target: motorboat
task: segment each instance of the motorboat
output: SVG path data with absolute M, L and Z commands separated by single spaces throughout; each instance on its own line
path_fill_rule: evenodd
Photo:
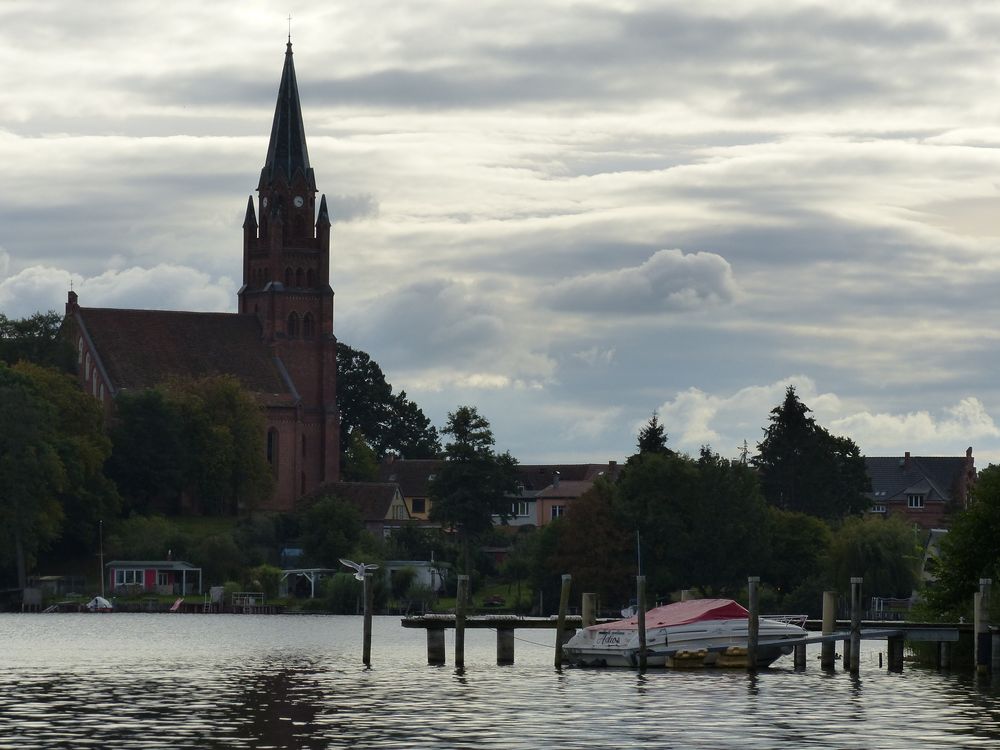
M 712 665 L 718 662 L 721 655 L 748 648 L 749 611 L 732 599 L 696 599 L 669 604 L 649 610 L 645 615 L 647 666 L 663 666 L 679 655 L 699 654 L 702 664 Z M 570 663 L 583 666 L 635 666 L 638 662 L 639 648 L 638 615 L 624 619 L 595 625 L 579 630 L 563 647 L 563 654 Z M 804 616 L 782 616 L 760 616 L 758 636 L 757 667 L 767 667 L 782 655 L 791 653 L 793 647 L 788 641 L 805 637 Z

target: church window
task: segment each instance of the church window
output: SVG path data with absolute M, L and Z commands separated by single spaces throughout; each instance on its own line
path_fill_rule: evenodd
M 83 341 L 82 337 L 78 337 L 78 364 L 83 361 Z
M 292 284 L 293 273 L 291 268 L 287 267 L 285 270 L 285 285 L 291 288 Z
M 294 311 L 289 315 L 287 323 L 286 333 L 289 338 L 297 338 L 299 335 L 299 316 Z
M 102 401 L 104 400 L 104 387 L 103 382 L 99 384 L 98 394 L 98 398 Z
M 315 336 L 315 326 L 314 319 L 311 313 L 306 313 L 302 322 L 302 333 L 304 338 L 311 338 Z
M 313 269 L 308 269 L 306 273 L 306 283 L 307 287 L 311 288 L 315 286 L 315 275 Z
M 306 436 L 302 434 L 301 439 L 301 452 L 303 457 L 305 457 L 306 453 Z
M 267 449 L 267 461 L 272 467 L 275 473 L 277 473 L 278 461 L 278 431 L 274 428 L 270 428 L 267 434 L 266 451 Z
M 92 373 L 92 396 L 97 397 L 98 390 L 98 386 L 96 369 L 96 367 Z
M 296 287 L 303 287 L 304 273 L 302 268 L 298 268 L 296 271 Z

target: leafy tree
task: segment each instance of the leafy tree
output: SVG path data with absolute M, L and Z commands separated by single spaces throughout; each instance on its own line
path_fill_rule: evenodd
M 318 566 L 335 568 L 340 567 L 339 558 L 347 557 L 360 538 L 362 529 L 362 521 L 356 507 L 332 495 L 325 495 L 300 511 L 301 542 L 307 560 Z
M 494 439 L 488 422 L 474 407 L 464 406 L 449 414 L 448 423 L 443 432 L 452 437 L 445 449 L 445 462 L 428 488 L 432 502 L 431 519 L 448 525 L 457 531 L 463 552 L 464 570 L 470 572 L 470 546 L 473 540 L 492 529 L 494 514 L 506 519 L 510 513 L 510 496 L 516 492 L 516 460 L 507 452 L 498 455 L 493 451 Z
M 344 481 L 361 482 L 375 482 L 378 478 L 378 461 L 374 451 L 367 442 L 361 430 L 356 428 L 350 434 L 347 438 L 347 446 L 341 468 L 342 477 Z
M 138 560 L 165 559 L 169 553 L 179 560 L 189 553 L 190 539 L 173 523 L 163 516 L 145 516 L 137 515 L 117 522 L 109 531 L 105 543 L 106 551 L 110 559 L 117 558 Z
M 558 569 L 573 575 L 573 586 L 580 592 L 593 592 L 598 594 L 602 602 L 613 603 L 627 601 L 635 573 L 635 544 L 633 534 L 623 527 L 615 510 L 616 488 L 610 482 L 600 481 L 571 505 L 563 520 L 554 562 Z
M 884 519 L 873 516 L 848 518 L 834 534 L 830 550 L 831 576 L 840 591 L 850 591 L 850 576 L 863 576 L 865 595 L 891 597 L 909 597 L 917 582 L 920 550 L 912 527 L 901 518 L 891 516 Z
M 341 435 L 348 435 L 359 429 L 379 459 L 391 450 L 407 458 L 414 459 L 436 457 L 440 451 L 440 444 L 436 430 L 417 405 L 408 399 L 404 390 L 395 396 L 380 367 L 367 353 L 339 342 L 337 352 L 337 398 L 341 421 Z M 347 445 L 345 440 L 342 449 L 346 451 Z
M 937 613 L 955 618 L 968 614 L 980 579 L 984 577 L 1000 581 L 1000 546 L 997 542 L 1000 537 L 1000 465 L 990 465 L 979 473 L 974 487 L 969 508 L 957 514 L 948 533 L 941 542 L 941 553 L 933 570 L 937 580 L 927 594 L 928 603 Z
M 30 379 L 0 363 L 0 549 L 12 558 L 17 570 L 18 586 L 23 588 L 26 584 L 27 572 L 38 551 L 57 537 L 64 514 L 57 495 L 66 488 L 66 471 L 58 452 L 59 437 L 57 416 L 52 405 L 39 398 Z
M 868 504 L 864 494 L 869 487 L 864 460 L 857 445 L 848 438 L 833 436 L 807 415 L 811 412 L 798 398 L 793 386 L 789 386 L 783 403 L 771 411 L 770 426 L 764 429 L 765 437 L 758 445 L 758 454 L 751 461 L 759 471 L 764 494 L 768 502 L 782 509 L 801 512 L 831 520 L 862 512 Z
M 54 406 L 55 430 L 52 443 L 66 472 L 65 487 L 57 496 L 65 517 L 59 547 L 62 555 L 77 555 L 93 551 L 98 537 L 98 525 L 101 520 L 116 518 L 121 502 L 115 486 L 104 474 L 104 465 L 111 452 L 111 443 L 105 432 L 103 409 L 99 402 L 82 391 L 74 376 L 22 360 L 12 370 L 26 377 L 38 398 Z
M 11 365 L 23 360 L 71 373 L 75 371 L 75 354 L 72 346 L 61 333 L 62 317 L 53 310 L 46 313 L 39 312 L 27 318 L 12 321 L 0 312 L 0 360 Z
M 804 585 L 811 579 L 825 574 L 832 537 L 830 526 L 821 519 L 802 513 L 782 510 L 773 506 L 767 506 L 767 535 L 770 541 L 770 559 L 763 575 L 764 579 L 785 596 Z

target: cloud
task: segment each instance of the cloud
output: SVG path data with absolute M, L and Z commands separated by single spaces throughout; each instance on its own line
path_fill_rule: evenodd
M 554 308 L 599 314 L 605 312 L 636 314 L 689 310 L 729 303 L 737 296 L 737 289 L 729 263 L 718 254 L 701 252 L 686 254 L 678 249 L 658 251 L 641 265 L 606 272 L 583 275 L 557 283 L 551 290 L 542 292 L 543 302 Z
M 119 270 L 110 270 L 93 277 L 82 277 L 63 269 L 47 266 L 31 266 L 0 282 L 0 309 L 9 317 L 24 317 L 39 311 L 63 309 L 71 280 L 82 307 L 110 307 L 144 309 L 173 309 L 222 312 L 235 309 L 235 284 L 231 278 L 211 278 L 208 274 L 192 268 L 162 263 L 151 268 L 132 267 Z

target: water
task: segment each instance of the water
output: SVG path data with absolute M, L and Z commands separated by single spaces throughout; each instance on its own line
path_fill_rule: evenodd
M 497 667 L 493 631 L 467 631 L 465 673 L 458 675 L 452 666 L 428 667 L 424 631 L 401 629 L 398 618 L 374 618 L 372 670 L 361 666 L 361 618 L 326 617 L 118 614 L 114 615 L 0 615 L 0 748 L 473 748 L 477 750 L 647 748 L 992 748 L 1000 746 L 1000 691 L 966 676 L 907 667 L 901 676 L 877 669 L 877 652 L 885 642 L 871 642 L 863 648 L 861 678 L 821 672 L 811 651 L 806 673 L 794 673 L 789 656 L 755 678 L 739 671 L 651 672 L 643 677 L 630 670 L 552 669 L 552 631 L 518 630 L 515 666 Z M 449 661 L 453 654 L 452 633 L 448 635 Z

